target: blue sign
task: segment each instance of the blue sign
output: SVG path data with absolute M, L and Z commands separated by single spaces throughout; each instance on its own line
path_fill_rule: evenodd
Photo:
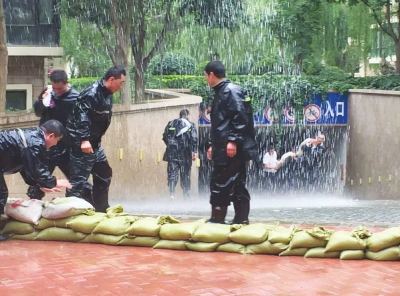
M 295 112 L 291 106 L 287 106 L 281 111 L 268 107 L 265 108 L 264 111 L 254 115 L 254 124 L 270 124 L 280 122 L 284 124 L 306 124 L 308 125 L 315 124 L 344 125 L 348 123 L 348 96 L 337 93 L 328 93 L 325 99 L 323 100 L 321 95 L 316 95 L 313 100 L 304 104 L 303 113 L 303 118 L 301 122 L 298 122 L 295 116 Z M 203 104 L 200 104 L 199 116 L 199 120 L 198 122 L 200 125 L 211 124 L 210 113 L 211 112 L 210 107 L 203 108 Z

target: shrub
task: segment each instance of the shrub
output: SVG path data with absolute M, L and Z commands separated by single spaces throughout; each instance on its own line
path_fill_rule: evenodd
M 163 56 L 159 55 L 155 56 L 150 63 L 148 69 L 148 73 L 155 75 L 174 75 L 178 74 L 181 75 L 185 75 L 194 74 L 196 69 L 197 63 L 195 59 L 185 54 L 177 52 L 166 52 Z

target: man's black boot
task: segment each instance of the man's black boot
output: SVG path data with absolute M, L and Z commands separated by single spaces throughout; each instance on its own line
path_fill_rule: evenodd
M 233 202 L 234 206 L 235 215 L 233 220 L 228 223 L 230 224 L 244 224 L 248 225 L 250 223 L 248 218 L 250 209 L 250 204 L 249 200 L 246 199 L 242 200 Z
M 226 224 L 225 222 L 225 218 L 227 213 L 227 206 L 220 206 L 222 207 L 212 205 L 212 209 L 211 218 L 207 220 L 207 223 Z
M 0 234 L 0 241 L 5 241 L 9 239 L 10 238 L 9 234 Z

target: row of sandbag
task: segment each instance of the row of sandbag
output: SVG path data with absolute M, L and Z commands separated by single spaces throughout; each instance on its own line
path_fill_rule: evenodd
M 64 241 L 90 243 L 98 243 L 112 245 L 126 245 L 166 249 L 199 251 L 208 252 L 213 251 L 232 252 L 246 254 L 261 254 L 287 256 L 303 256 L 309 258 L 339 258 L 344 260 L 353 259 L 390 260 L 399 260 L 400 246 L 400 227 L 395 227 L 373 234 L 363 227 L 359 227 L 351 231 L 333 231 L 318 227 L 308 230 L 302 230 L 295 226 L 287 227 L 257 223 L 249 225 L 225 225 L 205 223 L 204 219 L 192 222 L 181 223 L 172 217 L 164 216 L 156 218 L 148 217 L 141 218 L 124 213 L 122 207 L 118 206 L 109 209 L 108 213 L 90 213 L 53 220 L 41 218 L 36 225 L 13 220 L 8 221 L 2 232 L 12 234 L 14 239 Z

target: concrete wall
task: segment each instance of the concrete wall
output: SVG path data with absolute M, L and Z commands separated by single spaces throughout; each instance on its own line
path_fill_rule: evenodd
M 162 134 L 168 121 L 178 118 L 180 110 L 184 108 L 188 109 L 192 116 L 192 121 L 196 123 L 198 116 L 198 105 L 201 101 L 201 97 L 167 92 L 169 99 L 153 100 L 146 103 L 131 105 L 129 110 L 123 110 L 124 106 L 115 105 L 112 123 L 104 138 L 102 145 L 105 151 L 113 171 L 113 178 L 110 190 L 110 198 L 139 199 L 159 197 L 169 198 L 169 193 L 167 185 L 167 163 L 161 160 L 165 149 L 165 145 L 162 140 Z M 17 126 L 37 126 L 37 119 L 32 115 L 15 114 L 2 118 L 5 122 L 1 128 L 17 127 L 16 122 L 21 119 Z M 27 188 L 19 174 L 5 177 L 12 197 L 24 197 Z M 191 178 L 192 184 L 191 194 L 198 195 L 198 169 L 193 161 Z M 183 198 L 179 183 L 176 192 L 176 198 Z M 55 175 L 59 177 L 63 176 L 57 169 Z M 140 150 L 142 150 L 142 160 L 139 159 Z M 153 95 L 159 92 L 152 91 Z M 122 148 L 122 155 L 119 153 Z M 51 198 L 50 194 L 46 199 Z
M 400 92 L 395 91 L 361 90 L 351 90 L 349 97 L 349 143 L 347 156 L 346 177 L 346 193 L 355 197 L 362 199 L 400 199 L 399 189 L 400 187 L 400 159 L 399 155 L 400 141 L 399 133 L 400 129 Z

